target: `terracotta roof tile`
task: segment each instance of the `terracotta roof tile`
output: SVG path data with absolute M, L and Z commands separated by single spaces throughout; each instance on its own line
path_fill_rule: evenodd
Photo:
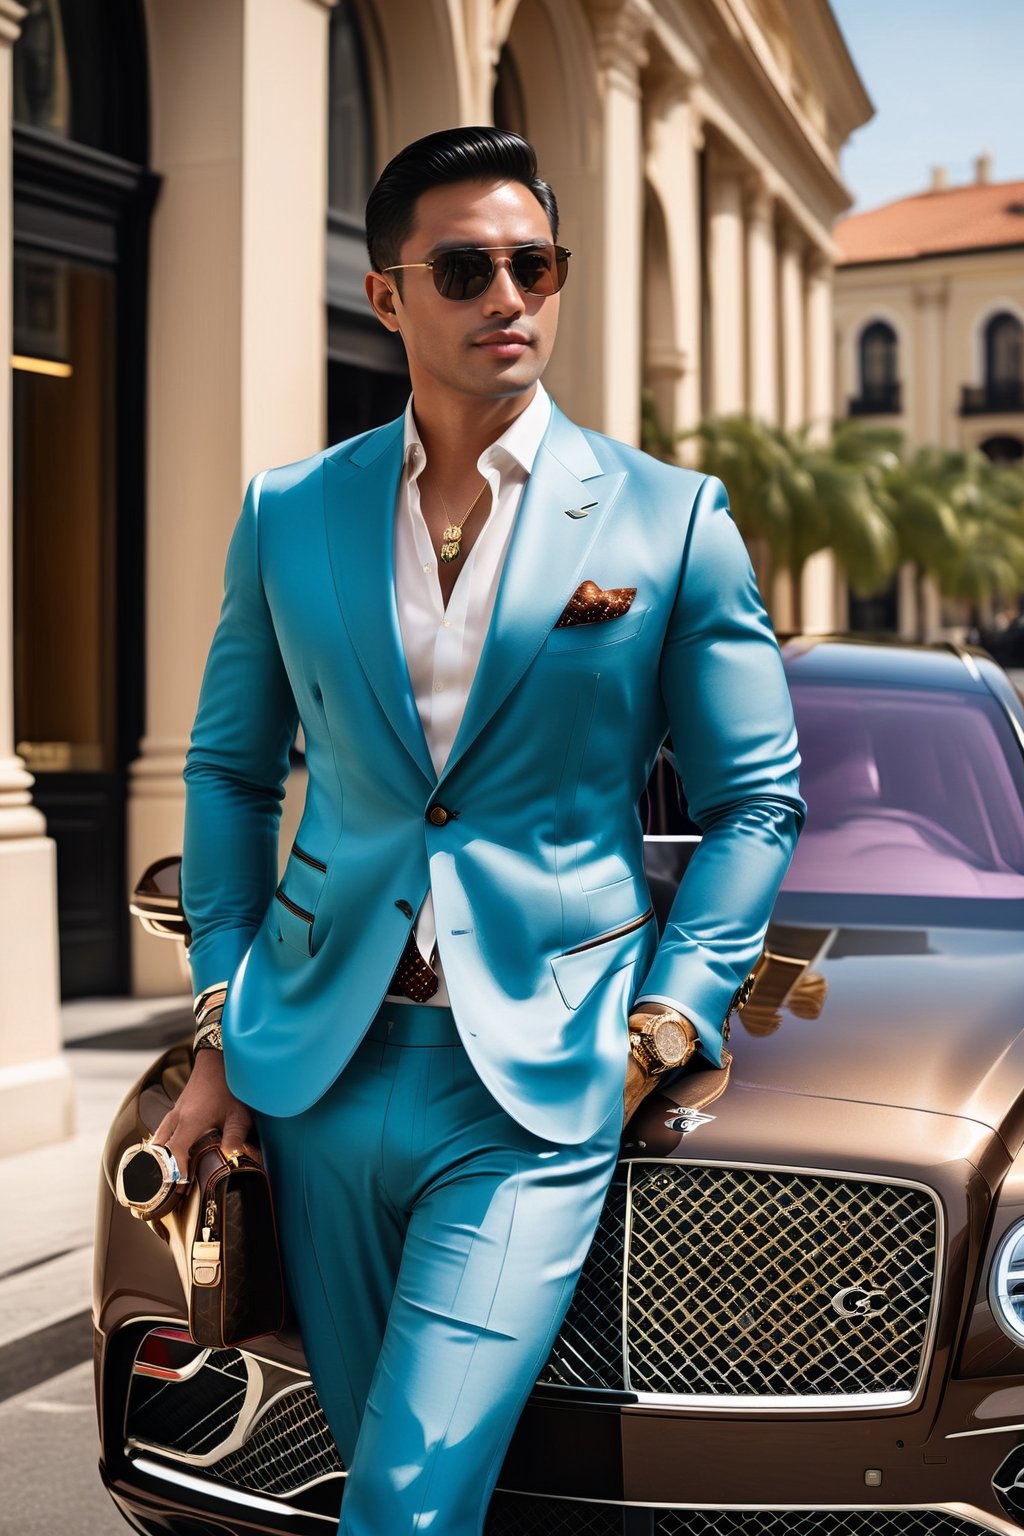
M 841 220 L 832 231 L 838 249 L 837 267 L 854 263 L 905 260 L 938 253 L 1024 244 L 1024 180 L 990 184 L 973 184 L 917 194 Z

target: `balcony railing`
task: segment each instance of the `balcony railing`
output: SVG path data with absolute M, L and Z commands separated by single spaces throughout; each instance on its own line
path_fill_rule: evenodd
M 973 415 L 1024 412 L 1024 379 L 991 383 L 981 386 L 962 386 L 960 414 L 964 416 Z
M 890 384 L 876 385 L 863 391 L 860 396 L 849 398 L 849 415 L 854 416 L 899 414 L 901 410 L 901 383 L 895 382 Z

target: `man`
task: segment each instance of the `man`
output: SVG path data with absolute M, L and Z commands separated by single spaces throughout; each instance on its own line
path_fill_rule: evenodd
M 207 668 L 188 762 L 184 878 L 198 1019 L 195 1070 L 177 1108 L 158 1131 L 183 1162 L 192 1137 L 216 1123 L 229 1143 L 245 1136 L 254 1110 L 277 1202 L 285 1266 L 316 1388 L 348 1471 L 340 1528 L 350 1536 L 478 1536 L 508 1440 L 567 1309 L 613 1170 L 623 1119 L 651 1086 L 697 1051 L 719 1063 L 725 1023 L 757 952 L 803 816 L 792 715 L 778 651 L 721 483 L 577 428 L 555 408 L 539 381 L 552 349 L 569 253 L 558 246 L 558 207 L 525 140 L 487 127 L 436 133 L 407 147 L 385 169 L 367 204 L 368 298 L 380 323 L 404 338 L 413 390 L 404 418 L 252 481 L 228 556 L 225 602 Z M 670 727 L 691 813 L 704 831 L 659 942 L 645 880 L 637 802 Z M 299 833 L 277 884 L 278 810 L 297 721 L 302 723 L 310 781 Z

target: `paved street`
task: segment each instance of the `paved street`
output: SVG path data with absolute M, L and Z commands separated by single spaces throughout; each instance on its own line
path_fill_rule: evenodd
M 191 1014 L 186 996 L 159 999 L 78 1002 L 64 1007 L 64 1031 L 69 1065 L 75 1077 L 78 1115 L 76 1136 L 65 1143 L 0 1160 L 0 1230 L 4 1235 L 0 1272 L 0 1443 L 3 1447 L 4 1489 L 0 1509 L 1 1536 L 117 1536 L 128 1529 L 101 1487 L 97 1471 L 97 1442 L 92 1396 L 91 1321 L 92 1228 L 99 1156 L 111 1117 L 125 1092 L 153 1056 L 168 1043 L 189 1033 Z

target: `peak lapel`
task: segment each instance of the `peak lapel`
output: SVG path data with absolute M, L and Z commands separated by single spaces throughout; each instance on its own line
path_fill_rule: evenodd
M 347 459 L 323 459 L 323 498 L 327 542 L 335 588 L 345 626 L 365 674 L 395 732 L 433 787 L 436 777 L 416 705 L 401 638 L 394 582 L 394 508 L 402 465 L 403 425 L 401 418 L 369 435 Z
M 604 473 L 583 433 L 553 406 L 550 424 L 519 507 L 489 627 L 460 727 L 441 777 L 447 776 L 507 697 L 529 666 L 581 580 L 588 554 L 627 476 Z M 566 515 L 587 507 L 586 517 Z

